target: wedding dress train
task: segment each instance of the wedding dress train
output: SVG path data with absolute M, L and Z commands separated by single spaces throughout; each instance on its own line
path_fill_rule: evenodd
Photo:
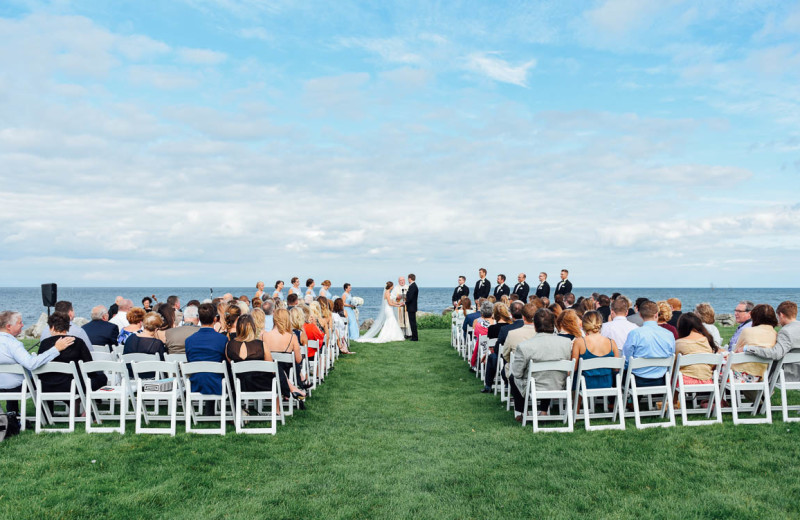
M 356 341 L 371 343 L 382 343 L 398 341 L 405 341 L 405 336 L 397 321 L 396 312 L 394 311 L 395 307 L 390 306 L 387 300 L 387 296 L 385 291 L 380 314 L 367 332 Z

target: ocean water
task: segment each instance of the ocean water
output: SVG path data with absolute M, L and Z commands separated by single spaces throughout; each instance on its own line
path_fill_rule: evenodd
M 638 297 L 647 297 L 655 301 L 675 297 L 682 301 L 684 311 L 690 310 L 698 303 L 709 302 L 717 313 L 732 313 L 739 300 L 750 300 L 756 303 L 768 303 L 774 307 L 786 300 L 800 302 L 800 288 L 640 288 L 573 288 L 575 296 L 587 296 L 595 292 L 610 295 L 614 292 L 620 292 L 633 300 Z M 155 294 L 161 302 L 171 295 L 178 295 L 182 305 L 192 299 L 202 300 L 212 296 L 211 289 L 206 287 L 165 287 L 151 288 L 119 287 L 58 287 L 58 299 L 72 301 L 76 316 L 89 318 L 92 307 L 101 304 L 109 307 L 119 295 L 133 300 L 135 305 L 139 305 L 143 297 Z M 42 304 L 40 287 L 24 287 L 20 288 L 0 287 L 0 310 L 15 310 L 21 312 L 26 326 L 34 324 L 46 309 Z M 419 311 L 440 313 L 451 305 L 452 288 L 419 286 Z M 360 308 L 360 321 L 376 317 L 379 313 L 383 291 L 382 287 L 354 287 L 351 293 L 364 299 L 364 306 Z M 214 287 L 213 296 L 220 296 L 228 292 L 236 296 L 247 295 L 251 298 L 255 290 L 251 287 Z

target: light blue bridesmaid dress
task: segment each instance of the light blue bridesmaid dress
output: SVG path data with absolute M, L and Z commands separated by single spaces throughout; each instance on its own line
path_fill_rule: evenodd
M 358 322 L 355 315 L 355 310 L 350 307 L 346 307 L 346 310 L 348 318 L 349 336 L 351 340 L 358 340 L 360 335 L 359 327 Z M 348 293 L 343 294 L 344 303 L 350 305 L 352 300 L 352 296 Z

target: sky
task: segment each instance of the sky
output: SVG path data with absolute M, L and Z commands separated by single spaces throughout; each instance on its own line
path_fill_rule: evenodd
M 300 276 L 370 287 L 413 271 L 421 286 L 450 286 L 461 273 L 473 284 L 480 266 L 505 275 L 548 273 L 553 281 L 564 267 L 577 287 L 800 287 L 800 2 L 759 0 L 677 0 L 378 2 L 287 0 L 61 1 L 3 0 L 0 13 L 0 286 L 29 286 L 52 281 L 65 286 L 162 286 L 249 285 Z

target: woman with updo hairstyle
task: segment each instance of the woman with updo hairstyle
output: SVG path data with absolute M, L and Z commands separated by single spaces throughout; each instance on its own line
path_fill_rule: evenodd
M 321 297 L 329 298 L 331 297 L 330 290 L 331 284 L 332 286 L 331 281 L 326 279 L 322 282 L 322 286 L 320 290 L 318 298 Z
M 240 316 L 244 314 L 241 307 L 238 304 L 238 302 L 232 302 L 226 306 L 224 316 L 225 332 L 228 336 L 229 339 L 234 339 L 236 332 L 236 324 Z
M 487 339 L 498 339 L 500 330 L 503 325 L 512 324 L 514 321 L 510 313 L 508 306 L 502 303 L 499 303 L 494 306 L 492 316 L 494 323 L 489 326 L 487 332 Z
M 582 337 L 581 324 L 581 320 L 575 310 L 571 309 L 568 309 L 559 314 L 556 320 L 556 328 L 557 326 L 559 336 L 566 337 L 572 341 L 578 338 Z
M 718 351 L 713 338 L 704 327 L 702 322 L 696 314 L 690 312 L 681 314 L 678 320 L 678 325 L 677 329 L 679 337 L 675 344 L 675 352 L 682 355 L 701 354 L 712 354 Z M 682 383 L 686 385 L 697 384 L 713 384 L 713 365 L 694 364 L 680 368 Z
M 673 314 L 671 305 L 666 301 L 657 301 L 658 313 L 657 322 L 659 326 L 671 332 L 676 340 L 678 339 L 678 332 L 676 328 L 668 323 L 672 318 L 672 314 Z
M 715 324 L 715 312 L 712 306 L 708 303 L 704 303 L 697 304 L 694 312 L 701 320 L 705 328 L 710 334 L 714 340 L 714 343 L 718 349 L 722 346 L 722 338 L 719 330 Z
M 164 321 L 162 317 L 159 313 L 151 312 L 145 315 L 142 322 L 143 330 L 139 333 L 128 338 L 124 345 L 123 354 L 137 353 L 158 354 L 161 359 L 166 352 L 164 342 L 156 337 L 160 328 L 164 326 Z
M 126 313 L 126 318 L 129 323 L 130 324 L 122 329 L 117 339 L 118 345 L 124 345 L 128 338 L 142 330 L 142 322 L 147 312 L 142 307 L 134 307 Z
M 603 323 L 603 317 L 598 311 L 589 311 L 584 313 L 581 323 L 585 335 L 574 339 L 572 347 L 572 359 L 576 359 L 576 371 L 579 359 L 589 359 L 620 356 L 618 347 L 613 340 L 603 337 L 600 333 Z M 613 370 L 609 368 L 585 370 L 583 374 L 587 389 L 598 388 L 609 388 L 613 386 Z M 562 315 L 571 311 L 567 310 Z
M 264 289 L 265 285 L 263 281 L 258 281 L 256 285 L 257 290 L 254 296 L 254 298 L 262 299 L 265 294 Z

